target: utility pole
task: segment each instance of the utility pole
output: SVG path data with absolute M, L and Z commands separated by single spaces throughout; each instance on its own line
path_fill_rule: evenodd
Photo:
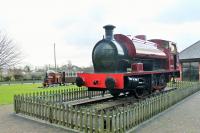
M 54 57 L 55 69 L 56 73 L 57 71 L 56 58 L 56 54 L 55 43 L 54 44 Z

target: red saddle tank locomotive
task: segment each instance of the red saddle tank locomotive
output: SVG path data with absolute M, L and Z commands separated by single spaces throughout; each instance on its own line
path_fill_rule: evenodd
M 178 54 L 176 46 L 174 42 L 161 39 L 156 39 L 146 40 L 146 37 L 143 35 L 139 35 L 134 37 L 128 36 L 121 34 L 113 34 L 113 30 L 116 26 L 110 25 L 104 26 L 105 32 L 105 38 L 96 43 L 93 49 L 92 54 L 92 58 L 94 69 L 94 73 L 79 73 L 76 82 L 77 86 L 84 86 L 88 87 L 88 90 L 99 90 L 103 91 L 108 90 L 114 96 L 118 96 L 122 92 L 127 92 L 131 94 L 135 94 L 136 97 L 140 98 L 144 96 L 145 93 L 150 94 L 155 91 L 159 91 L 165 88 L 167 83 L 171 78 L 178 77 L 180 74 L 178 67 Z

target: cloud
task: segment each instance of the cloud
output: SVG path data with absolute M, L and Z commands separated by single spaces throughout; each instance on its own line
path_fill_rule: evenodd
M 157 17 L 158 21 L 160 21 L 166 23 L 180 23 L 178 24 L 185 22 L 183 23 L 187 22 L 196 21 L 200 21 L 200 13 L 199 15 L 200 10 L 199 5 L 200 5 L 200 1 L 196 0 L 189 0 L 191 1 L 185 0 L 176 0 L 171 6 L 168 10 L 163 10 L 163 12 Z
M 165 1 L 155 0 L 148 1 L 144 0 L 128 0 L 124 1 L 106 0 L 97 1 L 91 0 L 44 0 L 17 0 L 19 1 L 11 0 L 7 0 L 2 2 L 1 1 L 0 16 L 0 27 L 3 31 L 8 33 L 20 46 L 26 56 L 24 60 L 24 64 L 31 64 L 39 66 L 46 64 L 53 64 L 53 44 L 56 43 L 57 61 L 59 65 L 66 63 L 70 59 L 74 65 L 87 66 L 92 63 L 91 56 L 92 50 L 96 42 L 101 39 L 104 33 L 103 26 L 107 24 L 112 24 L 116 26 L 115 33 L 121 33 L 127 35 L 146 34 L 148 38 L 161 38 L 171 40 L 177 42 L 180 50 L 184 48 L 189 44 L 191 44 L 197 41 L 199 33 L 196 29 L 200 25 L 194 14 L 195 19 L 191 18 L 184 19 L 185 15 L 179 16 L 185 7 L 192 12 L 197 8 L 187 7 L 185 3 L 182 10 L 182 5 L 179 6 L 180 0 L 169 0 Z M 179 18 L 172 15 L 176 11 Z M 180 20 L 180 23 L 175 23 L 173 22 Z M 168 16 L 169 21 L 166 21 Z
M 199 37 L 200 31 L 195 29 L 200 26 L 200 22 L 187 22 L 180 24 L 177 23 L 171 24 L 170 25 L 165 23 L 151 22 L 153 23 L 144 24 L 142 29 L 137 29 L 140 30 L 139 33 L 145 33 L 143 34 L 147 35 L 147 39 L 156 38 L 168 40 L 177 43 L 178 50 L 181 51 L 185 48 L 199 40 Z

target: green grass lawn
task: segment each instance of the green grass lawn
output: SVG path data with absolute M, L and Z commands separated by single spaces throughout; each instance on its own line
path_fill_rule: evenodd
M 73 85 L 63 86 L 54 87 L 44 88 L 46 89 L 42 88 L 38 88 L 42 86 L 42 84 L 13 84 L 11 85 L 1 85 L 0 88 L 0 105 L 12 104 L 13 102 L 13 96 L 16 94 L 22 94 L 27 93 L 40 91 L 45 90 L 53 90 L 69 88 L 75 87 L 77 87 Z

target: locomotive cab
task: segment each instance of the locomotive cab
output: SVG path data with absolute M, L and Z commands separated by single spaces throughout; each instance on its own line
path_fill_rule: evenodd
M 172 70 L 178 70 L 179 61 L 178 54 L 177 50 L 176 43 L 173 42 L 160 39 L 152 39 L 148 41 L 150 41 L 158 44 L 157 47 L 157 48 L 165 52 L 168 57 L 168 64 L 167 69 Z M 180 74 L 175 74 L 178 75 Z

